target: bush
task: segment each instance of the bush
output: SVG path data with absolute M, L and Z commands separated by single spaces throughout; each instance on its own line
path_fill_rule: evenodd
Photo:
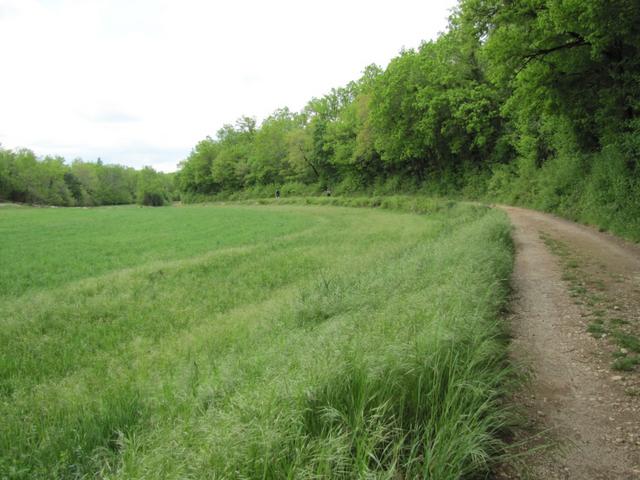
M 141 204 L 147 206 L 163 206 L 166 204 L 166 200 L 161 192 L 144 192 L 142 195 Z

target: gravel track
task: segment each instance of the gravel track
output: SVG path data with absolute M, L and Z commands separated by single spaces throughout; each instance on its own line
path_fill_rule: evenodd
M 516 401 L 523 406 L 530 424 L 516 439 L 525 442 L 524 450 L 531 451 L 534 446 L 555 445 L 526 458 L 527 478 L 546 479 L 640 479 L 640 397 L 633 392 L 640 392 L 640 372 L 617 372 L 611 369 L 612 352 L 618 348 L 605 338 L 595 339 L 586 330 L 594 305 L 587 307 L 570 294 L 569 285 L 563 278 L 563 267 L 559 258 L 551 252 L 541 235 L 562 243 L 581 261 L 581 272 L 590 279 L 597 278 L 601 312 L 614 312 L 629 320 L 630 328 L 640 328 L 640 246 L 554 216 L 514 207 L 500 207 L 508 214 L 514 227 L 514 239 L 517 251 L 513 278 L 514 298 L 511 306 L 512 358 L 532 374 L 532 381 L 528 388 L 517 395 Z

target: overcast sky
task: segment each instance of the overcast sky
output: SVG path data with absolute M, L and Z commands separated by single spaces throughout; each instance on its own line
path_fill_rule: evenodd
M 298 111 L 312 98 L 358 78 L 366 65 L 373 63 L 383 66 L 403 48 L 417 47 L 421 40 L 433 39 L 446 28 L 448 13 L 457 1 L 399 0 L 327 0 L 310 2 L 302 0 L 239 0 L 222 2 L 193 0 L 0 0 L 0 142 L 4 148 L 28 147 L 40 155 L 61 155 L 70 160 L 77 157 L 138 167 L 149 165 L 164 171 L 172 171 L 198 141 L 244 114 L 257 117 L 258 122 L 277 108 L 285 106 Z

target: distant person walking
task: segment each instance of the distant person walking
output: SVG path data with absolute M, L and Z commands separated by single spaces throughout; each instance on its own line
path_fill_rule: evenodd
M 275 198 L 278 199 L 280 198 L 280 191 L 278 188 L 275 193 Z

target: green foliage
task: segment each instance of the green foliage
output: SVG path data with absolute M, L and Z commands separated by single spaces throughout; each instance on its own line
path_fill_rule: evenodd
M 61 206 L 86 206 L 128 204 L 134 203 L 138 187 L 148 173 L 137 171 L 132 168 L 109 164 L 84 162 L 78 159 L 67 165 L 62 157 L 46 157 L 39 160 L 31 150 L 10 151 L 0 147 L 0 201 Z M 161 180 L 163 201 L 169 200 L 174 189 L 171 176 L 154 172 Z
M 481 52 L 488 76 L 505 91 L 502 111 L 510 131 L 505 132 L 518 155 L 510 167 L 496 167 L 488 189 L 498 198 L 562 214 L 574 219 L 596 224 L 632 238 L 640 239 L 640 224 L 637 218 L 639 189 L 638 150 L 640 103 L 640 29 L 640 6 L 631 0 L 601 1 L 553 1 L 549 0 L 504 2 L 493 0 L 461 1 L 459 17 L 461 26 L 485 41 Z
M 393 194 L 415 192 L 505 201 L 551 211 L 640 240 L 640 89 L 640 6 L 636 0 L 461 0 L 450 19 L 448 32 L 414 50 L 404 50 L 384 69 L 368 66 L 360 79 L 310 101 L 299 115 L 281 109 L 255 129 L 255 135 L 237 141 L 213 140 L 223 155 L 208 178 L 181 183 L 180 189 L 190 199 L 225 191 L 227 196 L 238 190 L 295 181 L 350 195 L 366 192 Z M 181 175 L 191 179 L 201 160 L 194 154 L 185 161 Z M 208 187 L 218 181 L 218 188 Z
M 218 192 L 220 187 L 212 178 L 211 170 L 213 163 L 219 152 L 219 145 L 212 139 L 208 137 L 196 145 L 187 159 L 180 164 L 180 170 L 177 176 L 176 183 L 181 192 L 188 192 L 194 194 L 212 194 Z
M 499 97 L 492 86 L 487 82 L 476 58 L 478 44 L 455 29 L 434 42 L 422 44 L 418 52 L 407 51 L 392 61 L 383 75 L 374 96 L 374 112 L 373 119 L 378 135 L 376 144 L 382 153 L 383 160 L 393 164 L 406 164 L 419 179 L 427 172 L 440 173 L 460 166 L 464 163 L 473 164 L 490 161 L 499 133 Z
M 150 167 L 144 167 L 139 173 L 137 178 L 136 193 L 136 200 L 138 204 L 149 206 L 162 206 L 170 202 L 170 195 L 171 181 L 165 176 L 157 172 Z
M 46 157 L 40 161 L 36 157 L 31 151 L 25 149 L 14 152 L 0 148 L 0 190 L 0 197 L 9 201 L 59 205 L 75 205 L 73 197 L 65 180 L 66 167 L 62 158 L 56 157 Z
M 619 371 L 632 371 L 635 369 L 636 365 L 640 365 L 640 356 L 625 356 L 616 359 L 612 364 L 612 369 Z

